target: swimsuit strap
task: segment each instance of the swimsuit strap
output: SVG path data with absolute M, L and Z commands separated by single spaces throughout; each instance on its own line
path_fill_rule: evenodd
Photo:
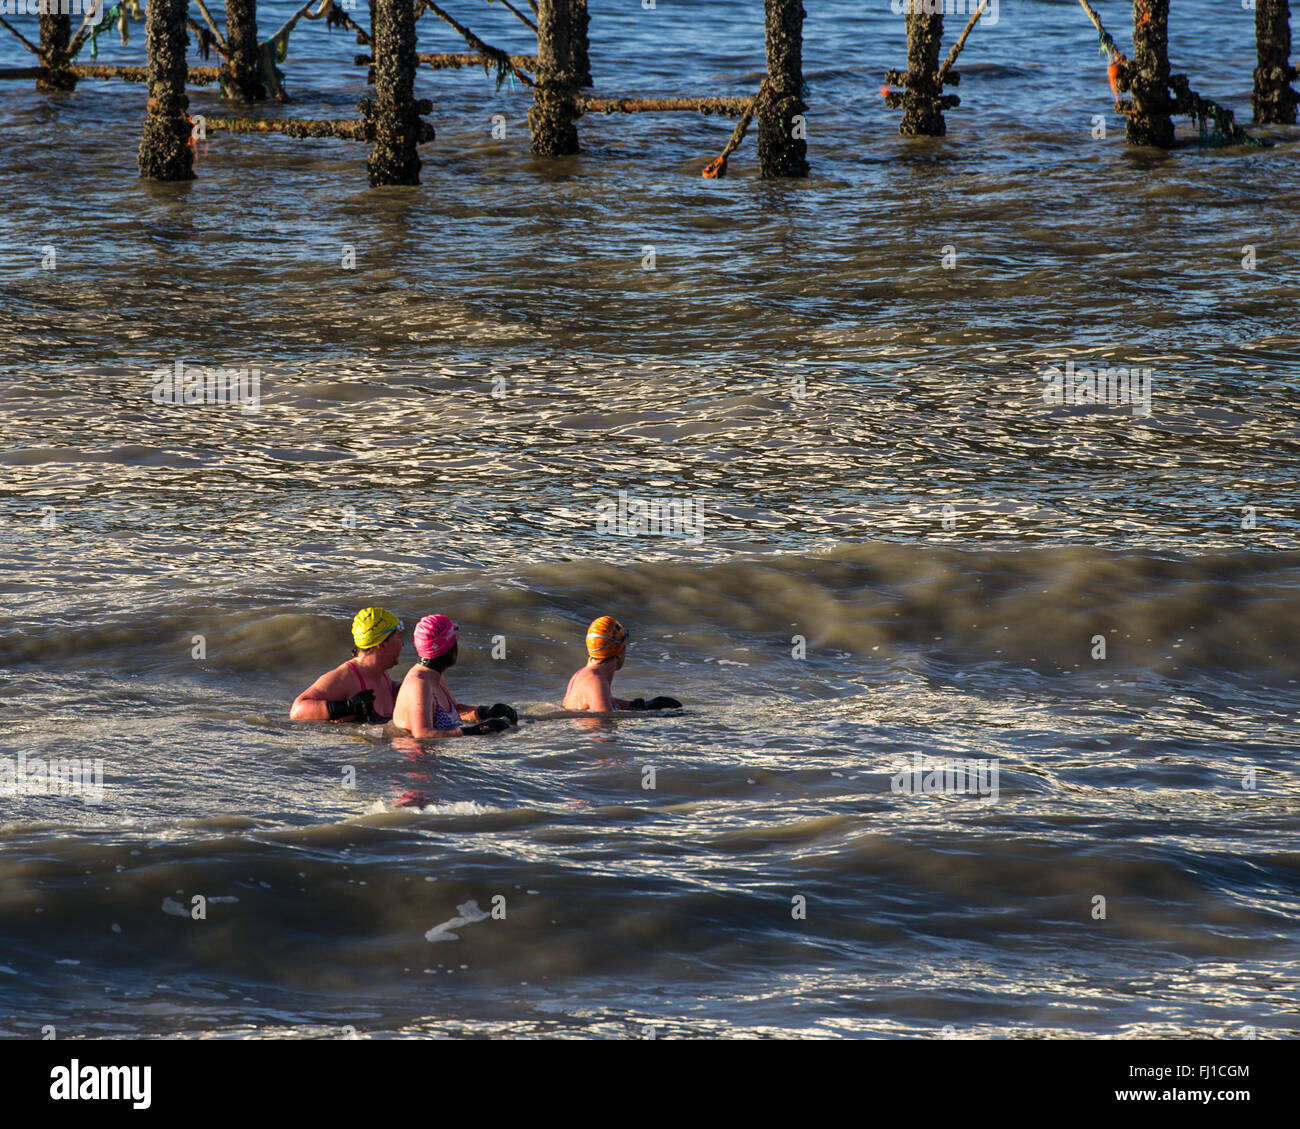
M 363 691 L 369 689 L 362 674 L 357 666 L 351 661 L 347 661 L 346 664 L 353 672 L 357 677 Z

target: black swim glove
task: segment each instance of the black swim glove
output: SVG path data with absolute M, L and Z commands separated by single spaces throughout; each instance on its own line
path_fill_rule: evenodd
M 510 723 L 503 718 L 495 717 L 477 723 L 463 724 L 461 728 L 462 735 L 471 736 L 488 735 L 501 732 L 510 728 Z
M 372 722 L 377 718 L 373 707 L 374 691 L 364 690 L 357 693 L 347 700 L 327 701 L 328 717 L 330 721 L 349 720 L 368 723 Z
M 511 725 L 518 725 L 518 714 L 511 706 L 501 703 L 497 703 L 491 706 L 484 705 L 476 707 L 476 715 L 481 720 L 500 718 L 507 720 Z
M 642 698 L 633 699 L 628 704 L 627 709 L 631 710 L 642 711 L 676 708 L 681 708 L 681 703 L 672 697 L 660 696 L 648 701 Z

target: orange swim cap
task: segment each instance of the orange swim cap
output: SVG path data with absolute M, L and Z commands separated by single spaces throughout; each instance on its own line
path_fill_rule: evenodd
M 586 634 L 586 645 L 588 657 L 602 661 L 617 657 L 625 651 L 629 634 L 620 622 L 610 616 L 601 616 L 592 622 Z

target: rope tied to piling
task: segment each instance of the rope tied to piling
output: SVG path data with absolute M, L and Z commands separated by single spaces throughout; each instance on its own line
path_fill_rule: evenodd
M 537 33 L 538 29 L 537 25 L 516 8 L 509 0 L 498 0 L 535 34 Z M 494 0 L 485 0 L 490 4 Z
M 1191 117 L 1197 127 L 1199 148 L 1220 148 L 1233 145 L 1242 145 L 1254 148 L 1271 148 L 1271 142 L 1252 136 L 1236 123 L 1234 112 L 1190 89 L 1185 75 L 1171 75 L 1170 82 L 1175 92 L 1175 108 Z
M 112 6 L 107 12 L 101 24 L 89 26 L 88 38 L 90 45 L 90 57 L 94 60 L 98 58 L 98 49 L 97 40 L 100 35 L 107 35 L 116 24 L 122 46 L 128 46 L 130 42 L 129 19 L 143 20 L 143 14 L 139 7 L 138 0 L 123 0 L 123 2 Z
M 82 25 L 69 43 L 66 53 L 67 60 L 74 59 L 88 40 L 91 44 L 91 59 L 98 59 L 97 37 L 107 33 L 116 23 L 124 46 L 129 44 L 129 19 L 143 21 L 144 15 L 137 0 L 122 0 L 110 8 L 100 21 L 91 24 L 91 18 L 102 13 L 102 8 L 92 7 L 84 13 Z
M 0 24 L 14 35 L 30 52 L 39 56 L 40 52 L 38 47 L 34 45 L 28 40 L 16 29 L 0 16 Z
M 733 131 L 722 153 L 702 169 L 702 177 L 709 179 L 718 179 L 726 176 L 728 157 L 738 148 L 746 134 L 761 100 L 769 94 L 769 81 L 764 77 L 758 91 L 750 101 Z
M 1107 71 L 1109 84 L 1115 101 L 1120 102 L 1121 81 L 1131 63 L 1120 50 L 1102 24 L 1100 17 L 1087 0 L 1080 0 L 1081 5 L 1098 32 L 1098 41 L 1099 53 L 1109 60 Z
M 956 106 L 961 102 L 957 96 L 940 94 L 944 85 L 958 85 L 961 75 L 952 69 L 975 26 L 984 14 L 990 0 L 981 0 L 961 31 L 941 66 L 934 72 L 931 91 L 925 90 L 924 73 L 919 76 L 910 71 L 902 73 L 891 69 L 886 75 L 886 83 L 880 87 L 880 94 L 890 109 L 907 108 L 909 94 L 927 101 L 933 98 L 933 105 L 940 110 Z M 904 91 L 894 91 L 891 85 L 896 82 L 904 84 Z M 903 121 L 907 123 L 907 112 Z M 942 13 L 941 5 L 938 14 Z
M 301 18 L 316 21 L 326 17 L 334 7 L 334 0 L 320 0 L 320 5 L 315 12 L 311 12 L 312 5 L 317 0 L 307 0 L 275 33 L 260 41 L 258 47 L 260 70 L 264 81 L 274 98 L 279 101 L 290 101 L 284 88 L 285 74 L 276 64 L 287 61 L 290 35 Z
M 199 52 L 201 57 L 205 59 L 209 56 L 203 52 L 214 42 L 223 56 L 229 56 L 229 46 L 203 0 L 195 0 L 207 27 L 201 28 L 192 20 L 187 18 L 187 24 L 193 28 L 199 33 L 200 43 Z
M 1198 145 L 1203 148 L 1216 148 L 1237 144 L 1260 148 L 1271 147 L 1269 142 L 1252 136 L 1236 123 L 1233 111 L 1191 90 L 1186 75 L 1170 74 L 1166 90 L 1172 94 L 1172 111 L 1191 117 L 1198 129 Z M 1123 114 L 1133 114 L 1136 108 L 1132 102 L 1120 102 L 1121 91 L 1132 89 L 1134 65 L 1119 49 L 1103 25 L 1100 17 L 1088 0 L 1078 0 L 1098 32 L 1099 53 L 1110 60 L 1107 70 L 1109 83 L 1115 99 L 1115 110 Z M 1136 26 L 1145 26 L 1150 20 L 1150 12 L 1146 12 Z
M 514 65 L 508 53 L 483 41 L 469 29 L 461 24 L 431 0 L 421 0 L 417 16 L 425 10 L 431 11 L 460 34 L 484 59 L 484 73 L 490 75 L 494 66 L 496 70 L 496 87 L 498 92 L 507 79 L 517 77 L 528 86 L 535 86 L 534 81 L 523 71 Z
M 982 0 L 961 32 L 939 70 L 937 77 L 937 82 L 941 87 L 964 46 L 968 37 L 983 14 L 990 0 Z

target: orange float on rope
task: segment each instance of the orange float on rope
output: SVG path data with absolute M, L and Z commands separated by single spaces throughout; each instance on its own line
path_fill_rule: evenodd
M 1112 62 L 1107 69 L 1109 83 L 1115 100 L 1118 101 L 1120 97 L 1118 86 L 1119 66 L 1118 62 Z
M 702 174 L 703 178 L 714 179 L 724 177 L 726 173 L 727 160 L 725 156 L 720 156 L 712 161 L 703 169 Z

